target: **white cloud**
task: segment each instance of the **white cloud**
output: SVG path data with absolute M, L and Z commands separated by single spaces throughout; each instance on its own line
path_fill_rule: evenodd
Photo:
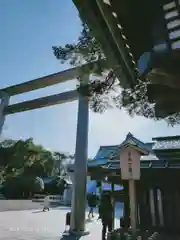
M 125 111 L 121 111 L 117 109 L 113 109 L 115 110 L 110 110 L 105 113 L 101 115 L 92 113 L 90 115 L 90 121 L 89 144 L 89 153 L 91 154 L 96 152 L 100 145 L 110 145 L 117 144 L 121 143 L 124 139 L 128 132 L 130 132 L 136 137 L 143 141 L 151 141 L 153 137 L 159 136 L 180 135 L 180 130 L 179 126 L 173 127 L 168 126 L 165 121 L 160 121 L 156 122 L 152 120 L 147 119 L 143 117 L 137 117 L 131 118 Z
M 128 132 L 130 132 L 136 136 L 140 132 L 142 128 L 146 128 L 148 124 L 148 121 L 145 121 L 144 118 L 140 117 L 131 118 L 128 115 L 125 111 L 114 109 L 115 110 L 110 110 L 103 114 L 102 115 L 93 113 L 90 114 L 90 139 L 89 144 L 92 145 L 92 149 L 100 147 L 98 146 L 100 145 L 110 145 L 117 144 L 121 143 L 124 139 Z

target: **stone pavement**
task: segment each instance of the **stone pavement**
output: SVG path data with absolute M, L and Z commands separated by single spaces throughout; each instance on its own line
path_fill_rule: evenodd
M 0 212 L 0 240 L 54 240 L 58 240 L 62 239 L 62 235 L 65 229 L 65 219 L 66 213 L 71 209 L 64 207 L 58 207 L 60 208 L 53 209 L 48 212 L 42 212 L 42 210 L 36 210 L 12 211 Z M 96 240 L 101 239 L 101 222 L 96 220 L 97 218 L 97 214 L 96 217 L 93 221 L 86 221 L 87 228 L 90 232 L 90 234 L 79 239 L 83 240 Z M 119 225 L 119 221 L 115 220 L 116 227 Z

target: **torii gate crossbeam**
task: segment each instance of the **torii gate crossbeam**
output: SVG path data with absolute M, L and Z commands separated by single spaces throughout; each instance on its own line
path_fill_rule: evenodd
M 87 97 L 79 96 L 76 90 L 53 95 L 18 103 L 16 104 L 8 105 L 10 97 L 16 95 L 24 93 L 49 86 L 59 83 L 74 79 L 80 76 L 84 82 L 89 82 L 89 76 L 96 65 L 101 64 L 101 67 L 107 68 L 109 66 L 105 60 L 103 61 L 86 64 L 81 67 L 74 68 L 57 73 L 37 79 L 27 82 L 5 88 L 0 90 L 0 97 L 1 101 L 0 108 L 0 134 L 1 134 L 6 115 L 40 108 L 63 103 L 73 101 L 79 98 L 78 111 L 77 133 L 76 136 L 75 160 L 74 171 L 73 193 L 72 202 L 72 208 L 71 223 L 70 230 L 78 234 L 85 234 L 85 220 L 86 198 L 86 187 L 87 169 L 88 147 L 88 124 L 89 118 L 88 101 Z
M 4 113 L 7 115 L 16 113 L 21 112 L 27 111 L 39 108 L 47 107 L 50 106 L 64 103 L 69 102 L 71 102 L 78 99 L 78 94 L 76 90 L 72 90 L 72 91 L 65 92 L 53 95 L 35 99 L 33 100 L 26 101 L 10 105 L 11 106 L 7 106 L 4 110 Z

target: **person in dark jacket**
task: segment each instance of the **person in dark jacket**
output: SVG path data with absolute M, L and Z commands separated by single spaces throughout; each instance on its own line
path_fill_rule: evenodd
M 113 212 L 113 206 L 111 200 L 111 196 L 108 194 L 104 194 L 106 195 L 102 196 L 101 201 L 99 207 L 99 217 L 101 218 L 102 224 L 102 240 L 104 240 L 106 239 L 106 235 L 107 229 L 107 227 L 109 232 L 112 231 Z
M 130 217 L 127 219 L 126 220 L 124 215 L 123 217 L 120 218 L 120 226 L 123 228 L 127 228 L 127 230 L 130 226 Z
M 87 198 L 89 209 L 88 219 L 89 218 L 91 217 L 89 216 L 94 217 L 94 208 L 96 208 L 98 200 L 97 196 L 95 196 L 97 195 L 92 193 L 90 194 L 89 194 Z

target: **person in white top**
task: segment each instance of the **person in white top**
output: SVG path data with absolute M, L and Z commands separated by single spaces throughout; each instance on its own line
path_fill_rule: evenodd
M 44 213 L 47 209 L 49 211 L 50 210 L 49 205 L 49 195 L 47 192 L 46 195 L 44 199 L 44 206 L 43 211 Z

